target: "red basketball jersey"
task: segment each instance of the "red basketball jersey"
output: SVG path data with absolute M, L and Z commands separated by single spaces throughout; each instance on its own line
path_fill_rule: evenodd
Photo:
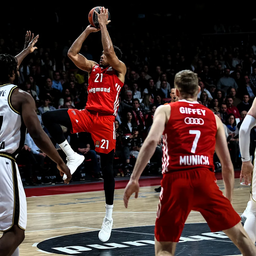
M 212 111 L 204 106 L 196 102 L 191 102 L 184 100 L 177 101 L 179 102 L 170 103 L 171 109 L 170 119 L 166 125 L 163 135 L 163 148 L 162 171 L 164 173 L 182 170 L 187 170 L 193 168 L 200 168 L 204 167 L 214 171 L 213 155 L 215 150 L 216 135 L 217 129 L 216 120 Z
M 88 82 L 89 83 L 88 88 L 88 99 L 86 105 L 86 109 L 89 110 L 95 111 L 99 113 L 112 115 L 116 116 L 118 111 L 119 103 L 119 96 L 123 83 L 119 79 L 117 75 L 115 70 L 110 66 L 106 68 L 100 67 L 97 63 L 93 68 L 90 75 Z

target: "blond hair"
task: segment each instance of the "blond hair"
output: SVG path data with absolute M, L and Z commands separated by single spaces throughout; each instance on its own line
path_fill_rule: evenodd
M 175 88 L 177 88 L 182 96 L 189 97 L 195 97 L 198 93 L 198 79 L 197 74 L 190 70 L 183 70 L 175 74 L 174 82 Z

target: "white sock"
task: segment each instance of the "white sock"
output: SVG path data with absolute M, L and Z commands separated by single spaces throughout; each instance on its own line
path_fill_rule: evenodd
M 19 248 L 18 246 L 12 255 L 13 256 L 19 256 Z
M 114 205 L 110 205 L 106 204 L 105 209 L 106 207 L 106 213 L 105 217 L 108 219 L 112 220 L 113 206 Z
M 66 155 L 68 157 L 73 157 L 71 156 L 75 153 L 67 141 L 66 139 L 65 141 L 59 144 L 60 147 Z

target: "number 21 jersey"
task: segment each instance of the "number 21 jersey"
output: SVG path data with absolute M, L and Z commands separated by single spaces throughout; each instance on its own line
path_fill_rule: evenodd
M 215 116 L 211 110 L 204 106 L 196 102 L 191 102 L 184 100 L 177 101 L 179 102 L 170 103 L 171 109 L 171 115 L 163 133 L 163 148 L 162 171 L 164 173 L 195 168 L 206 168 L 214 172 L 213 156 L 215 149 L 216 136 L 217 128 Z
M 88 98 L 86 106 L 86 109 L 90 111 L 90 110 L 107 115 L 112 115 L 116 116 L 118 111 L 119 103 L 119 96 L 123 83 L 119 79 L 117 75 L 115 70 L 110 66 L 104 68 L 96 64 L 93 68 L 90 74 L 89 81 L 88 79 L 89 84 L 88 89 Z

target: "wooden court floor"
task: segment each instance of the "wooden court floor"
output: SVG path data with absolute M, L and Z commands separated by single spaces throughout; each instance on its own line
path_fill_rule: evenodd
M 97 192 L 78 193 L 35 197 L 27 198 L 28 210 L 28 223 L 26 231 L 26 237 L 20 248 L 20 256 L 46 256 L 46 252 L 41 251 L 37 248 L 37 244 L 43 241 L 53 237 L 69 235 L 80 233 L 96 231 L 100 229 L 105 212 L 104 194 L 102 190 Z M 114 220 L 113 229 L 118 228 L 132 227 L 154 225 L 159 194 L 154 191 L 155 187 L 141 187 L 138 199 L 131 198 L 128 209 L 124 208 L 122 197 L 124 189 L 119 189 L 115 191 L 115 199 L 113 217 Z M 236 178 L 233 201 L 233 206 L 238 213 L 242 213 L 249 198 L 249 192 L 250 188 L 245 186 L 241 186 Z M 199 213 L 192 211 L 186 223 L 200 223 L 205 222 Z M 217 182 L 222 191 L 224 189 L 223 182 L 222 180 Z M 59 254 L 51 253 L 50 255 L 61 255 Z M 99 243 L 96 238 L 95 243 Z M 113 255 L 111 254 L 103 254 L 106 255 Z

